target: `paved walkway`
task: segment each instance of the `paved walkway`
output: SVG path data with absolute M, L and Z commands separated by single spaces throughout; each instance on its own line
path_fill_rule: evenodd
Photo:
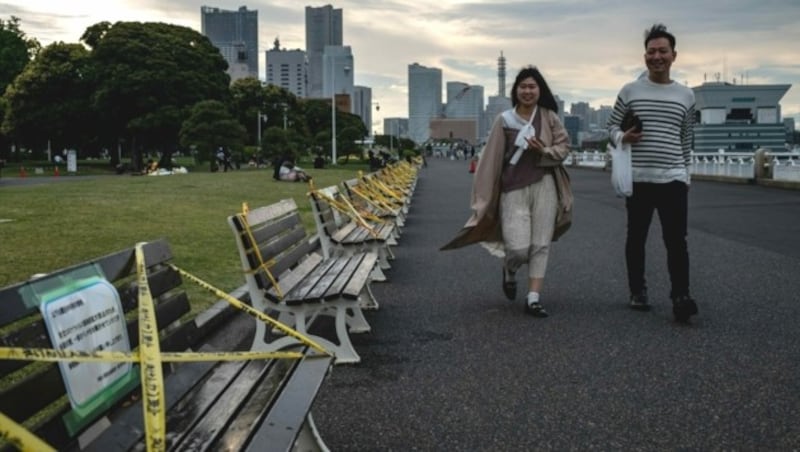
M 625 216 L 623 202 L 613 196 L 606 172 L 571 170 L 576 198 L 575 224 L 553 248 L 543 298 L 551 317 L 539 320 L 523 314 L 522 294 L 514 304 L 502 297 L 500 263 L 477 246 L 446 252 L 437 251 L 466 221 L 471 180 L 466 163 L 432 159 L 423 170 L 388 283 L 374 285 L 382 310 L 367 314 L 374 332 L 354 337 L 362 364 L 335 367 L 314 407 L 315 420 L 327 445 L 334 451 L 432 450 L 493 451 L 593 449 L 606 450 L 787 450 L 800 448 L 800 199 L 800 192 L 698 181 L 690 191 L 689 245 L 692 269 L 692 290 L 699 303 L 700 314 L 689 327 L 672 322 L 665 257 L 656 220 L 651 231 L 648 253 L 648 280 L 654 308 L 649 314 L 627 310 L 623 248 Z

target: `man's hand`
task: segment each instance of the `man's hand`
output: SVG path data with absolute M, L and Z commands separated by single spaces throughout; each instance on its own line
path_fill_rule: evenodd
M 624 132 L 622 139 L 622 143 L 637 143 L 641 140 L 642 136 L 642 132 L 635 132 L 636 127 L 634 126 Z

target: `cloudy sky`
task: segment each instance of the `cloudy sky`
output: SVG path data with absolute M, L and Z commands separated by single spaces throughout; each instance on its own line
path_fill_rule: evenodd
M 800 85 L 800 0 L 672 0 L 660 2 L 621 0 L 346 0 L 329 3 L 344 10 L 344 45 L 350 45 L 354 56 L 355 84 L 371 87 L 381 110 L 374 113 L 374 130 L 382 130 L 382 117 L 407 116 L 407 70 L 411 62 L 442 69 L 444 82 L 457 81 L 484 86 L 486 96 L 497 94 L 497 60 L 502 50 L 507 60 L 507 84 L 509 88 L 518 69 L 527 64 L 538 65 L 554 92 L 565 100 L 567 111 L 571 102 L 586 101 L 594 107 L 612 105 L 618 89 L 643 71 L 643 30 L 656 22 L 664 22 L 677 37 L 678 58 L 673 67 L 673 78 L 692 87 L 719 78 L 730 82 L 756 84 L 785 83 Z M 271 0 L 175 0 L 75 0 L 68 2 L 49 0 L 0 0 L 0 18 L 20 17 L 22 30 L 45 46 L 55 41 L 76 42 L 87 27 L 100 21 L 167 22 L 200 30 L 200 9 L 203 5 L 233 10 L 241 6 L 258 11 L 260 70 L 263 79 L 265 52 L 279 36 L 282 48 L 305 49 L 305 6 L 323 6 L 329 2 L 313 3 Z M 784 116 L 794 116 L 800 124 L 800 86 L 792 86 L 781 102 Z

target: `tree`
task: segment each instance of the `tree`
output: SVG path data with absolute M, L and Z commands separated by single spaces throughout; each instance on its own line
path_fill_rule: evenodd
M 250 142 L 257 145 L 259 141 L 257 135 L 259 128 L 259 113 L 263 114 L 266 100 L 266 92 L 260 81 L 257 78 L 249 77 L 234 81 L 231 85 L 230 89 L 231 95 L 231 110 L 234 115 L 246 129 L 249 137 L 252 137 Z M 263 134 L 265 124 L 263 121 L 260 126 Z
M 11 83 L 23 70 L 30 60 L 37 52 L 40 46 L 37 40 L 26 38 L 25 34 L 21 31 L 19 18 L 13 16 L 7 21 L 0 20 L 0 96 L 4 94 L 7 88 Z M 9 137 L 2 132 L 0 127 L 0 159 L 6 158 L 6 151 L 11 143 Z M 2 126 L 5 115 L 6 101 L 0 98 L 0 126 Z
M 183 147 L 194 149 L 196 158 L 199 164 L 205 161 L 214 161 L 213 154 L 216 148 L 221 146 L 234 150 L 240 150 L 243 146 L 246 139 L 246 130 L 233 116 L 227 109 L 226 105 L 219 101 L 210 100 L 198 102 L 192 109 L 189 116 L 183 123 L 179 133 L 180 143 Z
M 91 137 L 95 119 L 91 111 L 89 99 L 92 91 L 91 83 L 86 76 L 90 70 L 89 53 L 86 48 L 79 44 L 68 44 L 57 42 L 46 47 L 39 54 L 9 86 L 4 96 L 7 106 L 2 131 L 29 148 L 42 149 L 50 143 L 53 149 L 72 148 L 82 148 Z
M 187 27 L 161 23 L 117 22 L 111 26 L 102 22 L 87 29 L 82 38 L 92 49 L 93 75 L 97 88 L 92 99 L 94 108 L 102 114 L 100 128 L 104 132 L 103 141 L 115 145 L 120 138 L 126 137 L 131 141 L 134 171 L 142 168 L 142 147 L 162 152 L 162 161 L 168 162 L 179 141 L 178 135 L 184 120 L 197 102 L 204 100 L 228 101 L 230 77 L 225 73 L 227 64 L 218 50 L 205 36 Z
M 39 43 L 34 39 L 28 39 L 20 28 L 20 19 L 13 16 L 7 21 L 0 20 L 0 95 L 2 95 L 6 88 L 23 69 L 31 59 L 38 51 L 40 47 Z

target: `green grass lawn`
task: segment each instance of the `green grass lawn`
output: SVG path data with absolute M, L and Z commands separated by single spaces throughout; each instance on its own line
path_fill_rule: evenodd
M 285 198 L 294 198 L 300 208 L 304 223 L 310 234 L 316 233 L 305 184 L 272 180 L 272 168 L 264 169 L 245 169 L 224 173 L 199 172 L 168 176 L 135 176 L 125 175 L 103 176 L 37 185 L 0 187 L 0 288 L 27 279 L 37 273 L 46 273 L 133 246 L 138 242 L 164 238 L 168 239 L 175 257 L 174 263 L 225 291 L 230 291 L 244 283 L 233 235 L 226 221 L 227 216 L 241 211 L 243 201 L 253 209 Z M 322 170 L 309 169 L 317 187 L 325 187 L 357 176 L 360 169 L 366 171 L 366 166 L 355 163 Z M 189 292 L 196 312 L 216 300 L 213 296 L 198 289 Z

